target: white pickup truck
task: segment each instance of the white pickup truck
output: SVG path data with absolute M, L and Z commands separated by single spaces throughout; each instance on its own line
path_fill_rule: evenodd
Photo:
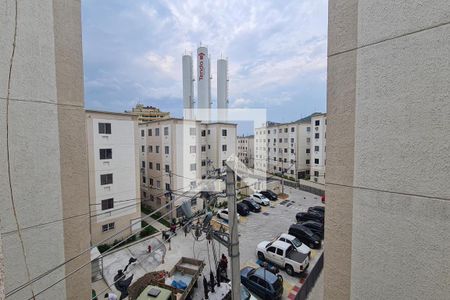
M 308 268 L 309 264 L 309 260 L 308 255 L 297 251 L 291 244 L 277 240 L 278 241 L 272 242 L 263 242 L 259 243 L 256 249 L 256 254 L 258 258 L 262 260 L 266 260 L 285 269 L 288 275 L 292 276 L 296 273 L 302 273 Z

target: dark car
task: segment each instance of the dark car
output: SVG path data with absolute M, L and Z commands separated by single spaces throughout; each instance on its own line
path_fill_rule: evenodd
M 313 233 L 317 235 L 322 239 L 324 238 L 324 225 L 321 223 L 313 221 L 308 221 L 300 223 L 301 225 L 306 227 L 310 229 Z
M 295 224 L 291 225 L 288 232 L 289 234 L 294 236 L 307 245 L 311 248 L 318 249 L 322 248 L 321 247 L 321 238 L 315 234 L 308 228 L 300 224 Z
M 241 277 L 241 283 L 251 292 L 255 294 L 262 299 L 266 300 L 270 300 L 274 299 L 276 300 L 281 299 L 283 292 L 283 288 L 282 279 L 270 272 L 262 268 L 255 269 L 251 267 L 245 267 L 240 271 Z
M 247 198 L 242 201 L 243 204 L 247 205 L 248 209 L 252 212 L 260 212 L 261 210 L 261 206 L 252 199 L 251 198 Z
M 323 217 L 325 213 L 325 210 L 322 208 L 324 207 L 319 206 L 315 206 L 313 207 L 309 207 L 308 209 L 308 213 L 314 213 L 321 214 Z
M 260 193 L 270 200 L 273 201 L 277 200 L 278 198 L 277 194 L 270 190 L 265 190 L 267 191 L 261 191 Z
M 297 222 L 314 221 L 322 223 L 324 222 L 324 215 L 317 212 L 300 212 L 296 214 L 296 218 Z
M 237 206 L 237 213 L 242 216 L 248 216 L 250 213 L 250 211 L 247 205 L 243 203 L 237 203 L 236 208 Z

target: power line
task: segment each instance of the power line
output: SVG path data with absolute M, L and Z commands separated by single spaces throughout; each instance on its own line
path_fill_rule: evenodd
M 131 224 L 113 235 L 86 249 L 80 253 L 71 258 L 64 262 L 41 274 L 25 283 L 15 288 L 6 294 L 6 298 L 16 293 L 24 288 L 29 285 L 33 283 L 50 274 L 61 267 L 70 262 L 81 256 L 95 247 L 115 237 L 136 224 L 141 221 L 151 217 L 154 214 L 158 212 L 169 205 L 170 201 L 156 210 L 139 221 Z M 184 188 L 177 189 L 177 191 L 185 188 L 187 187 L 182 187 Z M 164 193 L 160 195 L 164 195 Z
M 100 295 L 110 289 L 112 285 L 113 285 L 118 282 L 118 281 L 123 278 L 119 278 L 119 279 L 115 281 L 111 284 L 105 289 L 98 293 L 98 295 Z M 163 243 L 151 251 L 155 251 L 157 250 L 161 247 L 164 246 L 164 243 Z M 177 229 L 176 230 L 176 231 L 181 229 L 187 226 L 191 222 L 187 222 L 185 225 Z M 175 233 L 168 238 L 169 242 L 175 235 Z M 99 296 L 94 296 L 89 300 L 94 300 L 94 299 Z M 140 264 L 139 260 L 138 263 L 139 264 Z M 32 299 L 28 299 L 26 300 L 30 300 Z

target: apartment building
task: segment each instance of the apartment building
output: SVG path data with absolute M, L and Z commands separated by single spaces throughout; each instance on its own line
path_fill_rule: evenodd
M 140 161 L 142 198 L 145 204 L 154 209 L 159 208 L 170 201 L 170 191 L 172 191 L 172 197 L 178 200 L 172 205 L 162 210 L 163 214 L 180 207 L 181 203 L 188 199 L 191 199 L 191 207 L 194 212 L 204 208 L 202 199 L 194 191 L 197 184 L 201 179 L 212 178 L 223 172 L 225 160 L 231 155 L 236 154 L 236 124 L 222 123 L 201 123 L 200 121 L 171 118 L 166 120 L 150 122 L 139 125 L 140 133 Z M 169 214 L 168 218 L 180 217 L 182 211 L 178 210 Z
M 125 228 L 130 227 L 106 243 L 111 243 L 116 239 L 124 238 L 140 228 L 140 189 L 138 124 L 137 117 L 123 113 L 116 113 L 86 110 L 86 130 L 89 165 L 89 192 L 91 219 L 91 242 L 96 244 L 110 237 Z
M 326 114 L 319 113 L 315 113 L 309 116 L 290 123 L 280 123 L 268 122 L 265 127 L 255 128 L 255 168 L 259 170 L 267 170 L 267 172 L 275 174 L 281 174 L 290 177 L 295 180 L 308 178 L 315 182 L 324 183 L 325 174 Z
M 3 287 L 8 300 L 39 299 L 91 299 L 91 276 L 89 252 L 79 255 L 90 246 L 88 189 L 88 170 L 86 146 L 83 86 L 83 60 L 81 42 L 81 4 L 78 0 L 68 3 L 61 1 L 3 1 L 1 5 L 0 49 L 0 60 L 2 67 L 0 78 L 0 216 L 1 224 L 0 228 L 2 260 L 0 271 L 0 298 L 3 299 Z M 61 263 L 75 257 L 70 263 L 64 264 L 49 274 L 28 285 L 29 281 L 50 270 Z M 13 290 L 22 284 L 23 288 L 12 294 Z M 86 267 L 79 269 L 85 263 Z
M 254 135 L 250 135 L 248 136 L 238 136 L 237 139 L 237 155 L 240 161 L 245 164 L 248 168 L 254 168 L 255 148 L 255 142 Z
M 145 106 L 142 104 L 138 104 L 130 111 L 125 111 L 125 113 L 132 115 L 134 115 L 138 117 L 138 123 L 140 124 L 146 122 L 170 118 L 170 113 L 168 112 L 163 112 L 159 109 L 155 107 L 151 106 Z
M 449 86 L 450 20 L 450 4 L 449 0 L 423 1 L 353 1 L 330 1 L 328 35 L 328 92 L 327 171 L 326 182 L 327 210 L 325 224 L 326 257 L 324 261 L 324 298 L 328 300 L 369 299 L 449 299 L 450 195 L 449 167 L 450 123 Z

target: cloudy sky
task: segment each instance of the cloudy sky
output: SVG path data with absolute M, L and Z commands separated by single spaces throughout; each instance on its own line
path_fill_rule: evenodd
M 83 5 L 83 38 L 86 108 L 113 111 L 124 111 L 139 102 L 148 105 L 153 105 L 170 112 L 175 116 L 180 116 L 182 111 L 181 57 L 185 52 L 195 52 L 199 43 L 208 46 L 212 64 L 212 98 L 215 106 L 216 90 L 216 61 L 221 55 L 229 58 L 230 96 L 230 106 L 238 108 L 267 108 L 269 120 L 282 122 L 295 120 L 315 111 L 326 111 L 326 78 L 327 0 L 294 0 L 290 1 L 240 0 L 235 1 L 139 0 L 84 0 Z

